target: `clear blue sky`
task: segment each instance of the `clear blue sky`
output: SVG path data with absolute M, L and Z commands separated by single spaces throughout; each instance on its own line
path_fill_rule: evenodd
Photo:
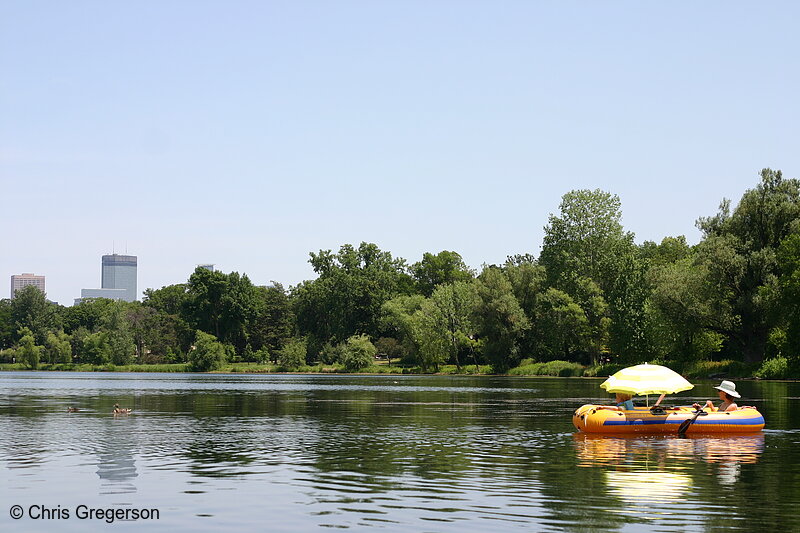
M 26 272 L 46 275 L 48 297 L 69 306 L 82 289 L 100 286 L 100 256 L 114 249 L 139 256 L 139 288 L 158 287 L 185 281 L 197 263 L 214 262 L 221 270 L 246 272 L 257 285 L 276 280 L 288 286 L 313 277 L 307 253 L 366 240 L 414 263 L 427 251 L 456 250 L 471 267 L 501 262 L 511 253 L 539 253 L 548 214 L 557 212 L 561 196 L 572 189 L 599 188 L 621 196 L 624 226 L 641 242 L 682 234 L 697 243 L 696 218 L 715 213 L 722 197 L 735 201 L 756 184 L 761 167 L 781 168 L 787 177 L 800 177 L 799 122 L 800 8 L 796 2 L 337 1 L 158 1 L 140 2 L 3 0 L 0 4 L 0 284 L 0 297 L 8 297 L 10 275 Z

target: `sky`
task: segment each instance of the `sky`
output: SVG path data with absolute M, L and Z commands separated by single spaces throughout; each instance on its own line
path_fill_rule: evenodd
M 114 252 L 138 255 L 138 290 L 185 282 L 198 263 L 214 263 L 220 271 L 246 273 L 256 285 L 276 281 L 288 286 L 316 277 L 308 262 L 309 253 L 367 241 L 413 264 L 426 252 L 457 251 L 473 269 L 519 253 L 539 254 L 548 217 L 558 213 L 561 196 L 574 189 L 600 189 L 620 196 L 624 226 L 640 242 L 685 234 L 690 244 L 700 241 L 696 218 L 715 214 L 723 197 L 737 202 L 746 190 L 757 186 L 761 168 L 781 169 L 786 177 L 800 178 L 800 32 L 800 4 L 793 2 L 608 2 L 449 0 L 315 1 L 174 0 L 141 2 L 0 0 L 0 299 L 9 296 L 11 274 L 45 274 L 48 298 L 69 306 L 84 288 L 100 287 L 101 255 Z

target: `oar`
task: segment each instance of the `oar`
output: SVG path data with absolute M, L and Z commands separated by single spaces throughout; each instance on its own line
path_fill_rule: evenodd
M 703 415 L 707 415 L 708 413 L 704 411 L 701 407 L 698 407 L 693 417 L 682 422 L 678 429 L 678 435 L 681 436 L 685 435 L 685 434 L 688 429 L 695 421 L 699 416 Z

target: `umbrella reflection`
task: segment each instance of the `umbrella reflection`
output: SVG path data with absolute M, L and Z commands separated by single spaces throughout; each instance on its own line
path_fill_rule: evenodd
M 687 474 L 663 471 L 606 471 L 605 475 L 609 493 L 616 496 L 625 501 L 642 505 L 653 504 L 662 505 L 666 502 L 677 501 L 684 499 L 686 494 L 692 485 L 692 478 Z

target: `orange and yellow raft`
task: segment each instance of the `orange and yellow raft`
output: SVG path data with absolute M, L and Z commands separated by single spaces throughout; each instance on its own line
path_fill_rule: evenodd
M 620 411 L 605 409 L 599 409 L 599 405 L 583 405 L 573 413 L 573 424 L 578 430 L 590 433 L 621 434 L 677 434 L 681 423 L 694 417 L 695 411 L 690 407 L 671 407 L 655 412 L 645 407 Z M 685 432 L 688 434 L 715 433 L 735 434 L 760 432 L 765 424 L 764 418 L 755 407 L 744 407 L 732 412 L 710 412 L 706 415 L 698 416 Z

